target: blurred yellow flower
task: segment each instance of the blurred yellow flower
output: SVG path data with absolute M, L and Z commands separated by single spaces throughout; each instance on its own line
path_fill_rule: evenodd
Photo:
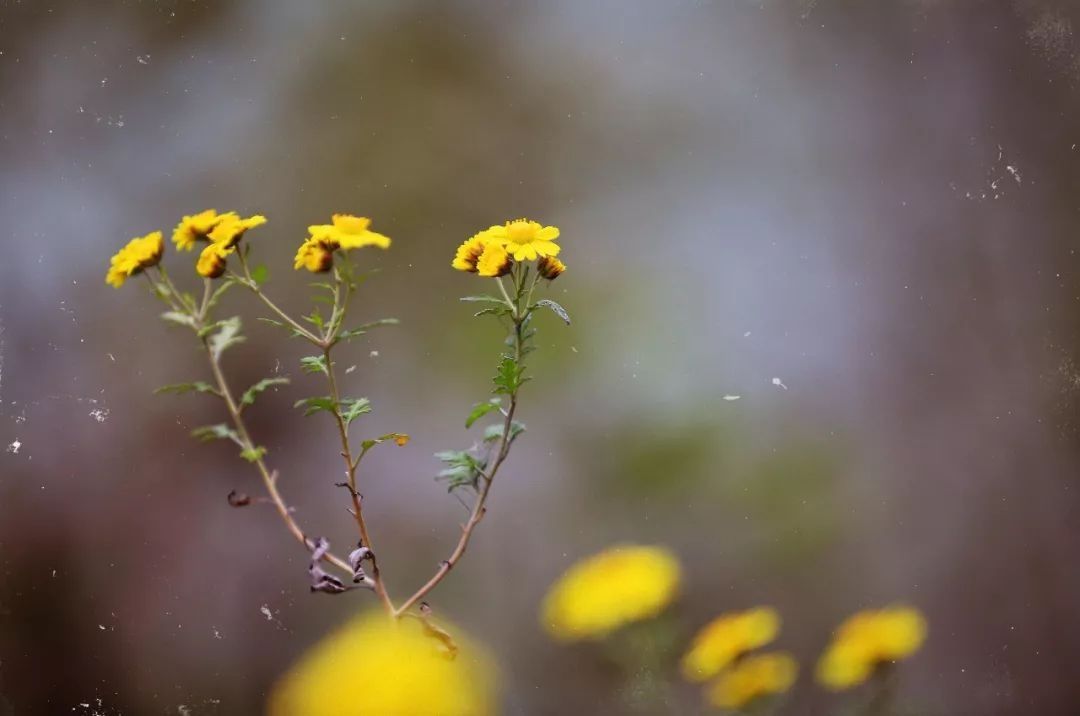
M 776 652 L 749 656 L 740 660 L 737 664 L 721 673 L 718 679 L 707 688 L 706 698 L 714 706 L 729 709 L 741 709 L 760 697 L 785 692 L 794 684 L 798 671 L 797 662 L 789 653 Z
M 313 225 L 308 227 L 312 238 L 325 240 L 337 244 L 337 248 L 348 250 L 371 246 L 385 249 L 389 248 L 391 242 L 390 238 L 369 229 L 371 222 L 369 218 L 343 214 L 333 214 L 332 223 L 325 225 Z
M 199 275 L 208 278 L 218 278 L 226 271 L 227 257 L 236 250 L 223 243 L 211 243 L 204 248 L 199 257 L 196 264 L 196 270 Z
M 144 236 L 131 239 L 127 244 L 111 257 L 109 269 L 106 276 L 106 283 L 118 288 L 123 285 L 126 279 L 160 262 L 164 249 L 164 241 L 162 232 L 154 231 Z
M 380 612 L 370 612 L 354 618 L 308 651 L 274 686 L 268 701 L 268 716 L 343 716 L 349 714 L 388 716 L 483 716 L 496 713 L 495 672 L 492 662 L 480 648 L 454 633 L 458 649 L 454 655 L 416 619 L 392 620 Z
M 863 683 L 883 664 L 908 657 L 920 647 L 926 638 L 927 628 L 925 618 L 917 609 L 904 606 L 896 606 L 878 610 L 868 610 L 856 613 L 843 622 L 834 633 L 832 641 L 817 664 L 817 680 L 830 690 L 843 690 Z
M 694 638 L 690 648 L 683 657 L 681 664 L 683 676 L 690 681 L 703 681 L 714 676 L 748 651 L 764 646 L 776 638 L 780 628 L 780 616 L 773 608 L 759 607 L 747 611 L 723 614 L 702 628 Z
M 540 258 L 537 264 L 537 269 L 541 277 L 548 280 L 553 280 L 563 273 L 566 269 L 565 264 L 560 260 L 552 256 L 545 256 Z
M 579 562 L 566 571 L 550 589 L 542 606 L 541 619 L 544 626 L 555 639 L 567 641 L 602 637 L 628 623 L 653 617 L 662 611 L 676 595 L 680 580 L 680 566 L 675 556 L 664 548 L 648 546 L 622 545 L 613 547 Z
M 223 215 L 208 235 L 211 242 L 230 248 L 234 247 L 248 230 L 266 224 L 267 220 L 263 215 L 255 215 L 245 218 L 241 218 L 233 212 Z
M 509 273 L 512 266 L 511 258 L 505 248 L 497 243 L 488 243 L 479 257 L 477 264 L 477 273 L 484 277 L 500 277 Z
M 517 219 L 498 226 L 492 226 L 485 233 L 491 240 L 503 244 L 516 261 L 534 260 L 541 256 L 555 256 L 560 252 L 560 246 L 554 242 L 560 235 L 559 228 L 552 226 L 543 226 L 537 222 L 526 219 Z
M 232 214 L 219 215 L 215 209 L 207 209 L 197 214 L 183 217 L 173 232 L 172 239 L 178 249 L 190 251 L 197 241 L 208 241 L 211 230 L 226 216 L 236 216 Z
M 452 262 L 452 267 L 457 270 L 475 273 L 478 271 L 478 261 L 489 241 L 486 232 L 480 232 L 471 237 L 459 246 Z

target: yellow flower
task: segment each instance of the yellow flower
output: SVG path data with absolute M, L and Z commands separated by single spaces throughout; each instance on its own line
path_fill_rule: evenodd
M 489 242 L 486 232 L 479 232 L 460 245 L 452 262 L 452 267 L 457 270 L 475 273 L 478 271 L 477 264 L 480 257 Z
M 164 252 L 164 241 L 162 232 L 154 231 L 142 237 L 133 238 L 111 258 L 109 269 L 106 276 L 106 282 L 115 287 L 119 288 L 127 278 L 159 263 Z
M 219 215 L 215 209 L 208 209 L 194 215 L 184 216 L 173 232 L 172 239 L 178 249 L 190 251 L 197 241 L 208 241 L 209 234 L 225 216 L 236 216 L 232 214 Z
M 694 638 L 690 648 L 683 657 L 681 664 L 683 676 L 690 681 L 703 681 L 714 676 L 747 652 L 770 643 L 778 634 L 780 627 L 780 617 L 773 608 L 759 607 L 742 612 L 734 612 L 721 615 L 702 628 Z
M 371 246 L 387 249 L 391 243 L 390 238 L 369 229 L 371 222 L 369 218 L 343 214 L 333 214 L 332 219 L 332 224 L 324 225 L 313 225 L 308 227 L 312 238 L 332 241 L 337 243 L 342 250 L 348 250 Z
M 560 235 L 559 228 L 552 226 L 542 226 L 537 222 L 525 219 L 517 219 L 500 226 L 493 226 L 484 233 L 492 240 L 504 245 L 507 251 L 518 261 L 533 260 L 541 256 L 555 256 L 560 252 L 560 246 L 554 242 Z
M 268 716 L 342 716 L 346 714 L 367 714 L 393 716 L 483 716 L 496 713 L 495 677 L 493 664 L 482 650 L 456 634 L 452 635 L 459 648 L 455 655 L 448 653 L 443 643 L 425 631 L 419 620 L 407 618 L 395 622 L 381 613 L 370 612 L 354 618 L 311 649 L 275 685 L 269 698 Z
M 786 692 L 795 682 L 798 671 L 798 664 L 791 655 L 783 652 L 777 652 L 750 656 L 741 660 L 733 667 L 723 672 L 717 680 L 707 689 L 706 696 L 709 702 L 717 707 L 729 709 L 740 709 L 762 696 Z
M 487 277 L 500 277 L 509 273 L 513 263 L 506 249 L 498 243 L 488 243 L 481 253 L 477 262 L 477 271 L 480 276 Z
M 542 256 L 537 263 L 537 269 L 542 278 L 549 280 L 553 280 L 563 273 L 566 269 L 565 264 L 560 260 L 552 256 Z
M 842 623 L 835 632 L 832 641 L 817 665 L 817 680 L 830 690 L 843 690 L 860 684 L 869 678 L 880 665 L 911 656 L 926 639 L 927 627 L 925 619 L 917 609 L 904 606 L 895 606 L 879 610 L 867 610 L 854 614 Z
M 230 248 L 234 247 L 248 230 L 267 223 L 267 219 L 261 215 L 256 215 L 246 218 L 241 218 L 233 212 L 222 216 L 216 225 L 208 235 L 211 242 Z
M 294 262 L 294 268 L 298 270 L 304 268 L 314 273 L 329 271 L 333 264 L 333 253 L 338 247 L 337 242 L 324 239 L 308 238 L 298 250 Z
M 613 547 L 583 560 L 574 565 L 551 587 L 543 603 L 541 617 L 544 626 L 555 639 L 567 641 L 602 637 L 626 624 L 653 617 L 662 611 L 674 598 L 680 582 L 680 566 L 674 555 L 664 548 L 648 546 L 623 545 Z
M 409 443 L 410 436 L 406 434 L 399 434 L 393 439 L 398 447 L 403 447 Z
M 211 243 L 204 248 L 199 257 L 196 264 L 196 270 L 199 275 L 208 278 L 218 278 L 226 271 L 227 257 L 235 251 L 235 249 L 223 243 Z

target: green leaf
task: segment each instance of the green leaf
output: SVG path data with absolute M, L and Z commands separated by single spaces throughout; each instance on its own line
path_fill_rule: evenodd
M 154 391 L 155 394 L 174 394 L 178 395 L 190 392 L 207 393 L 220 396 L 219 391 L 214 387 L 208 383 L 201 381 L 182 383 L 164 385 Z
M 196 328 L 196 323 L 193 317 L 188 314 L 175 311 L 169 311 L 161 314 L 161 318 L 166 321 L 194 329 Z
M 495 387 L 493 391 L 496 394 L 514 394 L 522 384 L 528 380 L 524 375 L 525 366 L 518 364 L 513 357 L 504 355 L 493 380 Z
M 566 310 L 561 305 L 554 301 L 547 299 L 543 299 L 534 304 L 538 307 L 544 307 L 548 308 L 564 321 L 566 325 L 571 325 L 571 320 Z
M 465 427 L 468 429 L 480 418 L 497 409 L 501 406 L 501 398 L 496 397 L 484 402 L 478 403 L 474 405 L 466 420 Z
M 321 411 L 325 411 L 335 413 L 337 407 L 334 401 L 328 396 L 318 396 L 300 399 L 294 405 L 294 409 L 302 406 L 305 408 L 304 417 L 309 416 Z
M 264 317 L 259 317 L 257 320 L 283 329 L 289 331 L 292 337 L 303 337 L 303 334 L 298 331 L 294 328 L 282 322 L 272 319 Z
M 264 264 L 260 264 L 251 269 L 251 277 L 257 285 L 263 285 L 268 279 L 268 267 Z
M 254 404 L 256 397 L 261 393 L 265 391 L 272 386 L 289 384 L 290 380 L 286 377 L 275 377 L 271 378 L 265 378 L 250 387 L 241 395 L 240 402 L 241 407 Z
M 267 449 L 263 445 L 245 449 L 239 455 L 247 461 L 253 463 L 259 460 L 267 453 Z
M 198 427 L 191 431 L 191 436 L 204 442 L 219 439 L 228 439 L 242 446 L 239 436 L 230 428 L 225 424 L 217 424 Z
M 302 319 L 312 324 L 321 331 L 325 325 L 325 321 L 316 307 L 311 314 L 301 316 Z
M 303 356 L 300 361 L 303 372 L 308 373 L 316 373 L 321 372 L 326 375 L 329 375 L 329 369 L 325 355 Z
M 447 466 L 437 474 L 435 480 L 446 481 L 448 485 L 448 491 L 452 491 L 457 488 L 468 486 L 475 489 L 486 465 L 485 461 L 476 458 L 465 451 L 453 450 L 436 453 L 435 457 Z
M 347 341 L 351 339 L 365 334 L 370 330 L 377 327 L 391 325 L 397 325 L 401 322 L 395 318 L 387 318 L 360 325 L 352 329 L 342 331 L 338 334 L 337 339 Z
M 237 283 L 231 278 L 227 278 L 214 290 L 209 299 L 207 305 L 209 310 L 216 306 L 219 301 L 226 291 Z
M 372 406 L 370 402 L 367 398 L 343 399 L 339 407 L 341 416 L 346 425 L 349 426 L 351 422 L 361 415 L 372 412 Z
M 239 332 L 241 328 L 241 321 L 239 317 L 233 317 L 219 322 L 220 329 L 210 337 L 208 342 L 210 351 L 215 360 L 219 359 L 222 353 L 227 349 L 245 340 L 245 339 Z
M 484 442 L 492 442 L 502 438 L 504 427 L 504 423 L 497 423 L 486 428 L 483 438 Z M 512 443 L 519 435 L 525 431 L 525 425 L 517 421 L 512 421 L 510 429 L 509 443 Z
M 497 316 L 510 315 L 511 311 L 507 306 L 503 305 L 504 306 L 491 307 L 485 308 L 473 314 L 475 318 L 485 315 L 495 315 Z
M 507 302 L 504 298 L 486 294 L 478 295 L 462 297 L 459 300 L 463 302 L 481 302 L 494 303 L 506 306 Z

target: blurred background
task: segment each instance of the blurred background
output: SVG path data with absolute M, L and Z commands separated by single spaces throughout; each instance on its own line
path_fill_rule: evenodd
M 448 268 L 455 247 L 479 228 L 522 215 L 561 227 L 566 272 L 546 293 L 571 311 L 571 328 L 545 314 L 520 414 L 530 429 L 515 448 L 468 556 L 431 598 L 435 611 L 490 647 L 501 667 L 505 714 L 701 713 L 701 694 L 671 673 L 630 677 L 602 645 L 554 646 L 537 623 L 545 587 L 573 561 L 615 542 L 663 543 L 681 555 L 686 575 L 682 598 L 664 620 L 676 655 L 698 626 L 723 610 L 774 604 L 785 617 L 779 645 L 798 654 L 805 670 L 785 713 L 827 713 L 840 702 L 813 687 L 811 668 L 837 621 L 858 608 L 908 601 L 928 614 L 930 640 L 900 671 L 901 703 L 913 714 L 1080 714 L 1080 566 L 1080 237 L 1076 236 L 1080 189 L 1080 6 L 1049 0 L 546 2 L 4 1 L 0 10 L 0 714 L 257 714 L 276 676 L 325 633 L 374 600 L 369 594 L 309 595 L 305 556 L 268 507 L 229 508 L 230 489 L 258 494 L 257 474 L 226 445 L 190 441 L 190 428 L 224 418 L 219 404 L 204 396 L 153 396 L 154 387 L 208 375 L 191 334 L 156 320 L 160 309 L 139 280 L 117 291 L 103 284 L 109 256 L 127 240 L 207 207 L 265 213 L 271 222 L 250 235 L 257 259 L 271 267 L 268 291 L 295 312 L 308 306 L 307 278 L 290 270 L 306 226 L 339 211 L 368 215 L 395 245 L 361 258 L 381 271 L 361 292 L 356 317 L 402 319 L 345 350 L 346 392 L 375 402 L 358 433 L 409 432 L 411 444 L 374 451 L 360 478 L 386 579 L 399 597 L 425 580 L 455 542 L 463 508 L 430 478 L 440 468 L 431 453 L 470 444 L 463 417 L 487 392 L 502 334 L 459 301 L 479 280 Z M 250 417 L 302 525 L 344 550 L 354 536 L 338 481 L 341 462 L 327 416 L 302 419 L 291 403 L 322 388 L 297 368 L 302 347 L 248 318 L 248 341 L 225 357 L 234 384 L 289 373 L 294 384 L 262 398 Z M 171 274 L 193 285 L 193 254 L 168 253 Z M 261 309 L 236 290 L 226 308 L 253 318 Z

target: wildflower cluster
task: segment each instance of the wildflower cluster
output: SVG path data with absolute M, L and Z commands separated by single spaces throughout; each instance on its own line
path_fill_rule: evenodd
M 288 530 L 311 556 L 307 571 L 312 593 L 340 594 L 357 590 L 374 592 L 384 610 L 381 616 L 356 622 L 314 652 L 277 690 L 272 713 L 317 715 L 343 712 L 481 714 L 494 711 L 484 676 L 459 660 L 464 650 L 446 630 L 436 624 L 426 598 L 462 557 L 483 514 L 492 483 L 525 425 L 515 420 L 521 388 L 529 379 L 524 361 L 533 348 L 535 312 L 545 308 L 569 324 L 568 312 L 550 299 L 532 300 L 541 279 L 553 280 L 564 268 L 553 262 L 559 230 L 522 219 L 482 232 L 484 266 L 499 261 L 499 271 L 476 268 L 475 273 L 495 279 L 498 295 L 469 296 L 462 300 L 486 304 L 476 315 L 496 317 L 508 330 L 507 347 L 498 358 L 491 394 L 472 408 L 465 421 L 466 430 L 492 412 L 499 420 L 485 427 L 482 438 L 468 449 L 439 452 L 444 468 L 436 477 L 469 508 L 469 516 L 450 555 L 441 562 L 430 579 L 399 602 L 391 598 L 366 519 L 358 472 L 362 459 L 379 444 L 408 445 L 408 434 L 389 431 L 356 440 L 352 433 L 374 409 L 369 398 L 342 394 L 334 351 L 378 327 L 398 323 L 389 317 L 347 327 L 351 300 L 361 280 L 351 252 L 367 247 L 390 248 L 391 238 L 371 230 L 370 218 L 334 213 L 329 223 L 311 225 L 295 256 L 294 269 L 331 275 L 316 287 L 321 293 L 315 300 L 330 306 L 328 316 L 316 309 L 295 318 L 266 294 L 267 268 L 250 264 L 251 245 L 243 240 L 247 232 L 267 223 L 265 216 L 207 210 L 182 217 L 171 237 L 178 251 L 188 252 L 202 246 L 192 272 L 203 279 L 201 298 L 179 287 L 161 265 L 165 246 L 160 230 L 132 240 L 113 257 L 105 281 L 117 288 L 135 274 L 145 274 L 153 294 L 169 307 L 162 319 L 191 330 L 208 359 L 210 379 L 164 386 L 159 392 L 209 394 L 223 401 L 229 421 L 197 428 L 191 434 L 201 440 L 226 440 L 238 446 L 241 457 L 256 468 L 266 495 L 257 500 L 238 490 L 230 491 L 227 502 L 236 508 L 264 502 L 271 503 Z M 253 293 L 270 314 L 260 319 L 313 346 L 314 354 L 300 358 L 300 371 L 323 379 L 326 392 L 295 401 L 305 416 L 328 414 L 334 435 L 334 451 L 343 457 L 343 473 L 333 483 L 345 490 L 358 544 L 344 559 L 331 552 L 329 541 L 302 529 L 280 489 L 279 474 L 268 465 L 268 449 L 256 442 L 244 416 L 262 393 L 291 384 L 288 375 L 271 375 L 236 393 L 226 377 L 222 356 L 244 340 L 241 317 L 216 315 L 223 296 L 236 285 Z M 368 678 L 358 680 L 345 673 L 347 666 L 360 643 Z M 324 696 L 331 681 L 339 693 L 328 702 Z M 540 259 L 534 268 L 526 261 Z
M 476 273 L 481 276 L 497 278 L 509 274 L 515 262 L 537 261 L 537 271 L 542 278 L 554 280 L 565 270 L 565 266 L 557 257 L 561 248 L 556 242 L 560 234 L 559 229 L 553 226 L 543 226 L 537 222 L 526 219 L 518 219 L 491 227 L 474 235 L 459 247 L 452 263 L 452 267 L 461 271 Z
M 678 595 L 681 571 L 677 558 L 667 549 L 652 546 L 618 545 L 577 562 L 553 583 L 541 607 L 540 621 L 552 637 L 560 641 L 600 640 L 631 624 L 652 619 L 664 611 Z M 687 681 L 706 684 L 704 694 L 707 704 L 722 710 L 739 712 L 775 700 L 794 686 L 800 669 L 796 658 L 787 651 L 758 651 L 774 642 L 780 634 L 781 616 L 772 607 L 757 607 L 746 610 L 721 614 L 698 630 L 680 660 L 681 673 Z M 855 687 L 880 674 L 889 664 L 913 654 L 925 640 L 926 624 L 920 612 L 908 607 L 894 607 L 882 610 L 861 612 L 844 621 L 818 663 L 816 678 L 827 689 L 837 691 Z

